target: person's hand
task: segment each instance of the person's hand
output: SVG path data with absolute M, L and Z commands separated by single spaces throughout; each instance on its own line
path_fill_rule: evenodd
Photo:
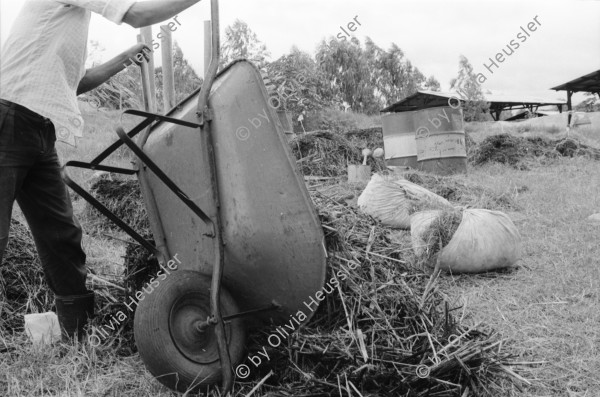
M 150 56 L 152 52 L 150 48 L 146 45 L 141 43 L 138 43 L 123 53 L 127 59 L 139 66 L 144 60 L 149 62 Z

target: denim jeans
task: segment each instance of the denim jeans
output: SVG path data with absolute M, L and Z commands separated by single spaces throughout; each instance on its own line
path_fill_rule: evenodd
M 51 121 L 24 107 L 4 100 L 0 100 L 0 266 L 8 242 L 13 203 L 17 201 L 31 230 L 47 282 L 51 290 L 57 295 L 76 295 L 86 293 L 85 283 L 87 272 L 85 265 L 86 257 L 82 247 L 82 230 L 74 215 L 69 193 L 60 173 L 61 168 L 55 146 L 56 139 L 54 127 Z

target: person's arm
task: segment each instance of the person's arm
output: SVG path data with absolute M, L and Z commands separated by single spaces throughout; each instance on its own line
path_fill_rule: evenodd
M 169 19 L 182 11 L 199 2 L 201 0 L 154 0 L 134 3 L 124 16 L 123 21 L 133 27 L 138 28 L 159 23 Z
M 145 45 L 141 44 L 137 44 L 126 51 L 105 63 L 99 66 L 86 70 L 86 73 L 81 80 L 77 89 L 77 95 L 80 95 L 96 88 L 104 83 L 131 64 L 132 59 L 137 64 L 141 58 L 137 59 L 138 54 L 142 54 L 147 60 L 148 58 L 147 53 L 150 53 L 150 49 Z

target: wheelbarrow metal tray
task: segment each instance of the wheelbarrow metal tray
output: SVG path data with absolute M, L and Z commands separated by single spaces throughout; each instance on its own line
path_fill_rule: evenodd
M 238 61 L 219 74 L 213 86 L 209 100 L 212 116 L 211 129 L 214 143 L 224 244 L 225 263 L 223 284 L 235 298 L 242 311 L 264 308 L 276 302 L 282 310 L 263 314 L 258 317 L 264 321 L 287 322 L 301 310 L 309 318 L 316 306 L 310 301 L 325 283 L 326 253 L 322 229 L 312 202 L 287 145 L 278 117 L 270 105 L 261 75 L 254 65 L 246 61 Z M 160 122 L 154 127 L 143 151 L 212 219 L 218 209 L 213 201 L 206 149 L 200 146 L 200 130 Z M 157 178 L 150 172 L 148 179 L 164 230 L 167 246 L 171 255 L 176 255 L 181 262 L 180 268 L 211 275 L 215 256 L 215 247 L 206 225 Z M 168 116 L 197 123 L 198 91 L 176 107 Z

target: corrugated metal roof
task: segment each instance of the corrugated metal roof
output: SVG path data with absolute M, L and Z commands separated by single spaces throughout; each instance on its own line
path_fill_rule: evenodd
M 380 111 L 383 112 L 398 112 L 422 109 L 424 108 L 442 106 L 448 105 L 448 100 L 452 98 L 457 98 L 464 101 L 465 99 L 459 92 L 441 92 L 435 91 L 419 90 L 414 94 Z M 484 94 L 485 101 L 490 102 L 491 108 L 508 107 L 518 105 L 532 105 L 537 106 L 560 105 L 566 105 L 566 100 L 546 98 L 535 96 L 516 94 Z
M 488 102 L 497 103 L 504 103 L 527 104 L 538 104 L 557 105 L 566 104 L 566 100 L 559 99 L 553 98 L 536 96 L 515 94 L 483 94 Z
M 594 92 L 600 94 L 600 69 L 591 73 L 577 78 L 568 82 L 552 88 L 552 90 L 561 91 L 569 90 L 575 92 Z

